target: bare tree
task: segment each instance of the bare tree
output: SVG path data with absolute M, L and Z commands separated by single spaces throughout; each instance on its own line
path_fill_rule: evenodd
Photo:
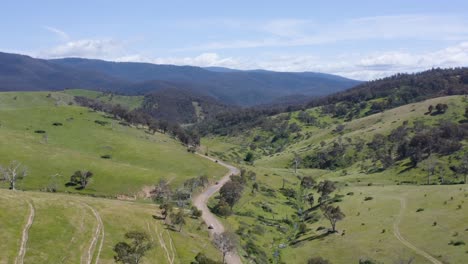
M 460 164 L 457 168 L 457 172 L 463 175 L 464 177 L 464 183 L 467 184 L 468 168 L 468 154 L 465 154 L 462 159 L 461 163 Z
M 430 182 L 430 177 L 434 175 L 439 162 L 437 162 L 439 161 L 432 156 L 424 161 L 423 162 L 423 168 L 427 173 L 427 183 L 429 186 Z
M 182 226 L 186 224 L 185 216 L 183 212 L 184 211 L 179 210 L 179 212 L 171 215 L 170 217 L 172 225 L 178 225 L 179 227 L 178 232 L 181 232 L 182 228 Z
M 9 189 L 14 190 L 16 190 L 16 181 L 22 179 L 27 176 L 27 168 L 17 161 L 12 161 L 8 166 L 4 167 L 0 166 L 0 172 L 3 177 L 3 180 L 7 181 L 10 185 Z
M 172 194 L 172 192 L 168 181 L 163 178 L 159 180 L 159 181 L 155 186 L 153 190 L 150 192 L 152 197 L 154 201 L 159 203 L 163 203 L 169 200 Z
M 345 215 L 338 206 L 336 207 L 331 206 L 333 205 L 323 205 L 322 207 L 321 205 L 321 209 L 326 219 L 327 219 L 330 221 L 332 228 L 332 232 L 336 232 L 336 225 L 337 221 L 344 219 Z
M 223 233 L 214 235 L 214 240 L 213 240 L 217 248 L 222 251 L 223 257 L 223 262 L 221 263 L 225 263 L 225 256 L 230 252 L 234 251 L 236 247 L 237 241 L 235 235 L 231 233 L 227 232 L 223 232 Z
M 293 160 L 295 168 L 294 166 L 294 173 L 297 174 L 297 170 L 298 166 L 299 165 L 301 161 L 301 157 L 296 153 L 294 153 L 294 160 Z

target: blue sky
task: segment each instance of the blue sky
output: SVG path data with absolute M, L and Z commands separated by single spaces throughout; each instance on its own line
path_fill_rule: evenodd
M 0 1 L 0 51 L 20 53 L 42 58 L 75 57 L 95 58 L 118 61 L 134 61 L 181 65 L 220 66 L 242 69 L 255 69 L 260 68 L 279 71 L 315 71 L 332 73 L 363 80 L 378 78 L 400 72 L 414 72 L 436 67 L 468 66 L 468 1 L 397 1 L 227 1 L 32 1 Z

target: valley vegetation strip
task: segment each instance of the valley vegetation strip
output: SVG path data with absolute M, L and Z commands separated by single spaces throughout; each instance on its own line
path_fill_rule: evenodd
M 15 264 L 23 264 L 24 260 L 24 257 L 26 253 L 26 246 L 29 236 L 29 230 L 33 223 L 35 215 L 35 209 L 32 203 L 33 202 L 27 201 L 28 205 L 29 205 L 30 213 L 26 224 L 23 229 L 22 234 L 22 238 L 18 255 L 15 261 Z
M 202 157 L 217 163 L 222 166 L 228 169 L 230 171 L 215 184 L 208 187 L 201 193 L 195 197 L 194 196 L 193 202 L 195 207 L 202 211 L 202 218 L 207 226 L 212 226 L 213 228 L 210 233 L 211 235 L 223 233 L 225 229 L 223 225 L 217 218 L 209 209 L 207 205 L 209 198 L 215 194 L 220 190 L 222 186 L 230 180 L 230 175 L 236 175 L 240 173 L 239 169 L 235 167 L 213 158 L 197 153 L 196 154 Z M 242 264 L 241 260 L 237 252 L 230 252 L 225 259 L 227 264 Z

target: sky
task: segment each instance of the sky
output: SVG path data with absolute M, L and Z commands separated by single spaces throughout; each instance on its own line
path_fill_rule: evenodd
M 402 72 L 415 72 L 437 67 L 451 67 L 468 66 L 468 1 L 435 0 L 349 1 L 316 1 L 312 0 L 296 1 L 245 1 L 241 0 L 231 1 L 178 1 L 143 1 L 96 0 L 92 1 L 33 1 L 0 1 L 0 51 L 25 54 L 39 58 L 81 57 L 119 61 L 147 62 L 161 64 L 229 67 L 237 69 L 264 69 L 278 71 L 308 71 L 330 73 L 361 80 L 371 80 Z

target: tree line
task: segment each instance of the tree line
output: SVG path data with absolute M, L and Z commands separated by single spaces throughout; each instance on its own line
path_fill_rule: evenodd
M 146 127 L 154 133 L 156 132 L 167 133 L 179 140 L 184 144 L 188 146 L 198 146 L 200 143 L 200 136 L 195 131 L 183 129 L 178 123 L 169 121 L 162 119 L 158 120 L 154 118 L 143 109 L 139 108 L 132 110 L 130 110 L 118 104 L 109 104 L 93 99 L 81 96 L 75 96 L 75 102 L 81 106 L 87 107 L 93 110 L 104 112 L 111 115 L 118 120 L 122 120 L 121 124 L 128 125 L 142 125 Z

